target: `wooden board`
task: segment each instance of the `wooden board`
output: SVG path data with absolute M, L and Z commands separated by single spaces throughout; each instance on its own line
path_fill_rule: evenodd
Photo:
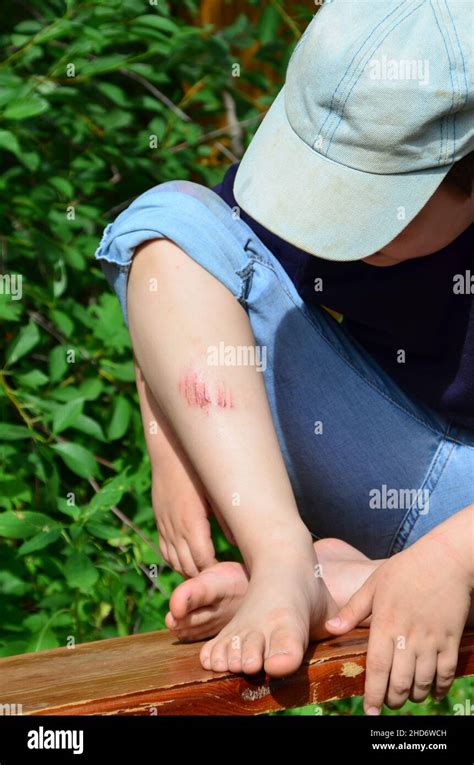
M 201 666 L 198 653 L 203 642 L 181 643 L 168 631 L 148 633 L 78 645 L 73 648 L 62 648 L 0 659 L 0 697 L 2 704 L 21 704 L 24 715 L 142 714 L 165 715 L 251 715 L 363 694 L 368 630 L 358 628 L 345 636 L 311 644 L 306 653 L 304 663 L 298 672 L 286 678 L 271 681 L 262 673 L 254 677 L 206 671 Z M 457 676 L 474 674 L 474 631 L 464 633 L 459 656 Z

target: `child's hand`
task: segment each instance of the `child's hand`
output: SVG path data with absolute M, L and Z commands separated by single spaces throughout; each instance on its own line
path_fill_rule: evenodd
M 380 565 L 338 614 L 342 624 L 335 626 L 332 619 L 325 624 L 332 634 L 342 634 L 354 628 L 372 614 L 367 657 L 364 707 L 366 714 L 379 714 L 384 700 L 390 708 L 400 708 L 408 698 L 417 702 L 424 700 L 430 692 L 432 686 L 435 699 L 446 695 L 454 679 L 460 640 L 469 613 L 471 585 L 468 569 L 463 563 L 469 559 L 455 552 L 441 540 L 427 535 L 405 550 L 388 559 Z
M 153 474 L 152 495 L 153 507 L 159 532 L 159 545 L 164 558 L 174 570 L 186 577 L 197 576 L 199 572 L 217 562 L 211 535 L 211 528 L 208 516 L 213 511 L 230 544 L 235 544 L 232 534 L 220 514 L 212 510 L 204 494 L 202 486 L 196 475 L 189 475 L 189 466 L 185 467 L 182 462 L 172 458 L 159 472 L 155 469 Z
M 202 570 L 216 563 L 215 553 L 211 535 L 211 529 L 208 517 L 209 507 L 200 487 L 196 485 L 188 476 L 179 462 L 167 466 L 157 477 L 155 470 L 153 475 L 152 494 L 153 508 L 159 533 L 159 546 L 164 559 L 176 571 L 186 577 L 196 576 Z

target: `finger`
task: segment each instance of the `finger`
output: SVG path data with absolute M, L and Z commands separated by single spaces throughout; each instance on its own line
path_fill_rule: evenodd
M 169 543 L 168 545 L 168 549 L 169 563 L 173 569 L 173 570 L 182 575 L 184 575 L 180 560 L 177 552 L 173 544 Z
M 385 701 L 388 706 L 393 709 L 398 709 L 407 701 L 414 681 L 416 666 L 416 656 L 414 650 L 405 645 L 405 641 L 395 641 L 392 665 L 390 673 L 389 683 Z
M 163 559 L 168 565 L 170 564 L 169 557 L 168 545 L 163 537 L 159 536 L 158 542 L 160 551 Z
M 372 604 L 375 591 L 376 581 L 375 577 L 371 575 L 366 581 L 362 587 L 353 595 L 345 606 L 332 618 L 325 623 L 326 628 L 331 632 L 335 634 L 341 634 L 354 628 L 370 615 L 372 611 Z
M 437 662 L 437 667 L 434 690 L 434 696 L 436 700 L 439 700 L 447 694 L 455 678 L 455 674 L 457 665 L 458 657 L 459 641 L 453 642 L 451 645 L 438 653 Z
M 185 539 L 190 549 L 193 561 L 199 573 L 201 571 L 217 563 L 214 546 L 211 535 L 209 523 L 202 526 L 198 525 L 192 536 L 185 535 Z
M 436 650 L 429 650 L 421 655 L 417 656 L 415 674 L 413 685 L 409 698 L 415 702 L 420 702 L 427 698 L 430 692 L 436 675 L 438 654 Z
M 173 524 L 174 518 L 166 518 L 163 523 L 164 535 L 168 550 L 168 557 L 169 563 L 174 570 L 183 576 L 185 576 L 183 563 L 180 559 L 179 551 L 177 546 L 182 536 L 179 528 L 174 528 Z
M 161 551 L 166 562 L 171 566 L 173 565 L 170 555 L 170 547 L 173 546 L 173 540 L 174 536 L 173 531 L 164 524 L 162 520 L 158 520 L 157 524 L 158 532 L 158 538 L 160 550 Z
M 392 637 L 384 634 L 383 626 L 383 621 L 373 619 L 369 635 L 366 665 L 366 678 L 364 696 L 364 712 L 369 715 L 376 715 L 380 713 L 386 694 L 393 660 L 394 646 Z
M 179 557 L 184 577 L 191 578 L 197 576 L 199 571 L 194 561 L 193 556 L 188 543 L 183 537 L 176 544 L 176 549 Z

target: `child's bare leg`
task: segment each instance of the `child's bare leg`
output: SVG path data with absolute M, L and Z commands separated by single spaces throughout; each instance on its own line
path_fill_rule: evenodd
M 211 366 L 207 364 L 208 346 L 249 346 L 255 343 L 247 313 L 225 286 L 169 240 L 156 240 L 140 246 L 133 261 L 128 286 L 128 312 L 134 351 L 150 389 L 175 431 L 205 487 L 212 502 L 219 510 L 231 529 L 251 575 L 249 588 L 241 608 L 224 631 L 202 649 L 201 660 L 208 669 L 256 672 L 264 666 L 269 675 L 284 675 L 296 670 L 300 664 L 310 636 L 328 634 L 322 626 L 330 611 L 335 613 L 337 608 L 322 580 L 313 573 L 317 561 L 309 532 L 300 518 L 276 435 L 261 373 L 252 366 Z

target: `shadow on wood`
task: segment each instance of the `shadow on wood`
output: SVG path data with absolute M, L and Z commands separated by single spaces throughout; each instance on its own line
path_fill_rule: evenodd
M 0 703 L 21 705 L 24 715 L 82 715 L 86 714 L 129 715 L 252 715 L 314 703 L 320 703 L 363 694 L 368 629 L 356 629 L 347 635 L 311 644 L 299 671 L 289 677 L 270 681 L 263 673 L 253 677 L 206 671 L 200 666 L 199 653 L 202 642 L 179 643 L 168 630 L 113 639 L 0 659 Z M 474 631 L 463 633 L 456 676 L 474 675 Z

